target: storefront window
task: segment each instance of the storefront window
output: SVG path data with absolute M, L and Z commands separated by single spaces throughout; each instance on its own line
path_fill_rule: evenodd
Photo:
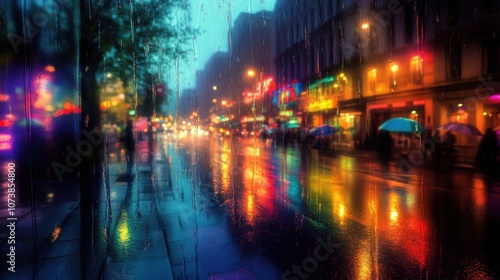
M 468 114 L 465 110 L 461 109 L 457 111 L 450 114 L 449 117 L 449 121 L 454 122 L 462 123 L 467 124 L 468 122 Z

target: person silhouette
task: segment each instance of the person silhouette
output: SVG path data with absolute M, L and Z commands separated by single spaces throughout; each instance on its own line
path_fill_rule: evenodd
M 486 171 L 490 170 L 494 168 L 496 164 L 498 149 L 498 140 L 495 132 L 491 128 L 487 128 L 486 132 L 480 142 L 476 154 L 476 161 L 481 169 Z
M 128 181 L 132 180 L 132 168 L 134 163 L 135 155 L 135 141 L 133 127 L 133 122 L 130 118 L 128 121 L 127 119 L 127 124 L 125 130 L 124 142 L 126 153 L 126 158 L 127 166 L 126 175 Z
M 376 149 L 377 154 L 380 161 L 387 164 L 389 163 L 391 156 L 391 151 L 392 147 L 394 144 L 391 136 L 389 132 L 390 131 L 380 130 L 377 136 Z

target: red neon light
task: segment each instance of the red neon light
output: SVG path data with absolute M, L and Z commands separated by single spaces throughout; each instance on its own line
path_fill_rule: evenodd
M 413 101 L 413 105 L 415 106 L 420 105 L 424 105 L 425 104 L 425 100 L 416 100 L 418 101 Z
M 372 104 L 374 105 L 369 105 L 368 108 L 371 109 L 381 109 L 388 108 L 388 104 Z
M 394 108 L 404 107 L 406 106 L 406 102 L 399 102 L 397 103 L 393 103 L 392 106 Z
M 0 120 L 0 127 L 6 127 L 10 126 L 10 124 L 9 120 Z

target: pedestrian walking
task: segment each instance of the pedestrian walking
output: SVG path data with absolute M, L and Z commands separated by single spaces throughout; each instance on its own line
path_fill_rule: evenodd
M 486 171 L 491 170 L 495 167 L 497 159 L 498 147 L 498 140 L 495 132 L 491 128 L 487 128 L 486 132 L 480 142 L 476 154 L 476 162 L 480 168 Z
M 376 145 L 376 150 L 379 160 L 384 163 L 388 164 L 390 160 L 391 156 L 391 151 L 394 144 L 394 143 L 391 136 L 389 132 L 384 130 L 380 130 L 377 136 Z
M 126 152 L 126 156 L 127 166 L 126 176 L 129 181 L 131 181 L 133 177 L 132 174 L 132 168 L 134 163 L 135 155 L 135 141 L 133 127 L 133 122 L 131 119 L 127 120 L 127 124 L 125 130 L 124 140 L 124 144 Z
M 454 165 L 456 161 L 457 154 L 457 150 L 455 149 L 455 145 L 457 141 L 457 137 L 450 131 L 448 130 L 445 134 L 443 138 L 444 138 L 442 142 L 442 154 L 446 163 L 449 165 Z

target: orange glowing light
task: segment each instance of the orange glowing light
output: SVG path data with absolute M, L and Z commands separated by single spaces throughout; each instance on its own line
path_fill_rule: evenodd
M 37 95 L 37 99 L 34 103 L 34 108 L 44 108 L 44 107 L 52 102 L 52 93 L 50 89 L 50 85 L 51 79 L 50 75 L 44 74 L 42 74 L 38 76 L 33 80 L 33 88 L 34 88 Z
M 69 102 L 65 102 L 63 106 L 64 109 L 71 109 L 73 105 L 70 103 Z
M 47 65 L 45 68 L 46 71 L 51 73 L 55 72 L 56 69 L 55 68 L 53 65 Z

